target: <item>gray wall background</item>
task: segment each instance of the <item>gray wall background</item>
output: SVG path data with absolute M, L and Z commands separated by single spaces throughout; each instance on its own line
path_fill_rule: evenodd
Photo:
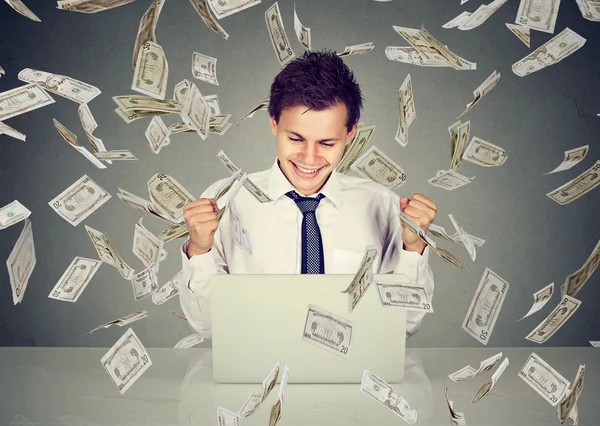
M 376 47 L 371 53 L 345 58 L 364 90 L 365 106 L 361 121 L 377 125 L 373 142 L 407 171 L 409 181 L 397 192 L 408 196 L 421 191 L 440 206 L 436 223 L 453 230 L 447 214 L 452 213 L 467 231 L 486 240 L 473 264 L 462 246 L 445 243 L 467 266 L 465 272 L 449 266 L 432 253 L 431 264 L 435 277 L 434 314 L 427 315 L 420 331 L 406 343 L 413 347 L 480 347 L 460 326 L 486 265 L 512 284 L 488 346 L 537 346 L 523 338 L 558 304 L 563 279 L 582 265 L 600 237 L 600 193 L 598 189 L 563 207 L 544 195 L 579 174 L 599 159 L 600 109 L 600 24 L 583 19 L 574 1 L 562 1 L 554 35 L 568 27 L 587 39 L 587 45 L 561 63 L 520 79 L 511 72 L 511 65 L 554 36 L 533 30 L 530 50 L 504 26 L 515 21 L 519 1 L 510 0 L 482 26 L 469 32 L 440 27 L 463 10 L 473 11 L 483 2 L 474 0 L 461 7 L 458 1 L 410 0 L 379 3 L 368 0 L 325 1 L 307 0 L 295 4 L 301 22 L 312 30 L 313 49 L 327 48 L 342 51 L 344 46 L 373 41 Z M 214 156 L 222 148 L 237 165 L 250 172 L 269 168 L 275 156 L 275 141 L 268 128 L 268 115 L 261 111 L 224 136 L 211 135 L 205 142 L 193 134 L 173 135 L 171 145 L 153 155 L 143 134 L 150 120 L 145 118 L 128 125 L 115 114 L 111 96 L 133 94 L 131 56 L 140 19 L 152 1 L 140 0 L 113 10 L 89 15 L 57 10 L 53 1 L 30 0 L 26 3 L 43 21 L 34 23 L 0 4 L 1 61 L 7 75 L 1 78 L 2 92 L 22 84 L 16 75 L 26 67 L 67 75 L 99 87 L 103 93 L 89 104 L 99 126 L 95 133 L 109 149 L 130 148 L 140 161 L 115 163 L 104 170 L 97 169 L 63 141 L 51 123 L 54 117 L 77 134 L 82 145 L 88 144 L 77 117 L 77 104 L 53 94 L 57 103 L 7 121 L 9 125 L 27 134 L 26 143 L 0 135 L 0 206 L 17 199 L 31 210 L 37 261 L 22 304 L 13 307 L 7 267 L 0 267 L 0 344 L 6 346 L 111 346 L 126 329 L 115 327 L 81 336 L 100 324 L 135 311 L 148 310 L 151 315 L 132 326 L 147 347 L 171 347 L 192 330 L 169 312 L 180 309 L 178 298 L 156 307 L 149 298 L 135 303 L 130 285 L 114 268 L 103 264 L 76 304 L 49 299 L 47 295 L 75 256 L 98 258 L 83 224 L 107 233 L 126 261 L 138 271 L 143 264 L 131 253 L 134 225 L 141 215 L 116 198 L 117 186 L 147 198 L 146 182 L 154 172 L 171 174 L 195 196 L 228 172 Z M 280 69 L 267 33 L 263 13 L 273 2 L 267 1 L 219 21 L 231 37 L 226 41 L 208 29 L 186 0 L 168 0 L 162 12 L 156 34 L 170 65 L 168 98 L 174 85 L 185 77 L 195 82 L 204 95 L 218 94 L 223 112 L 232 113 L 234 123 L 267 94 L 271 81 Z M 449 168 L 450 148 L 447 128 L 472 98 L 472 91 L 495 69 L 503 75 L 496 89 L 462 119 L 472 121 L 472 134 L 508 149 L 509 158 L 504 166 L 487 169 L 465 162 L 459 172 L 476 178 L 471 184 L 449 193 L 426 183 L 439 169 Z M 387 45 L 407 45 L 391 25 L 418 28 L 422 25 L 459 55 L 478 63 L 477 70 L 460 72 L 447 68 L 425 68 L 388 61 L 383 51 Z M 54 213 L 47 203 L 85 173 L 113 195 L 112 199 L 75 229 Z M 587 346 L 589 340 L 600 340 L 598 305 L 600 276 L 596 273 L 578 295 L 584 303 L 570 321 L 548 342 L 548 346 Z M 409 145 L 403 149 L 394 140 L 397 123 L 397 90 L 408 73 L 412 76 L 418 117 L 409 130 Z M 190 62 L 194 51 L 218 58 L 218 87 L 192 78 Z M 590 143 L 587 159 L 569 171 L 542 176 L 562 162 L 564 150 Z M 554 281 L 557 292 L 544 310 L 520 322 L 516 322 L 531 306 L 533 292 Z M 179 240 L 167 244 L 168 258 L 161 264 L 159 280 L 164 283 L 180 269 Z M 296 55 L 303 53 L 293 31 L 293 0 L 279 0 L 284 23 Z M 22 228 L 22 223 L 1 232 L 0 259 L 7 259 Z M 156 234 L 164 227 L 163 222 L 147 217 L 143 223 Z M 178 118 L 166 117 L 167 125 Z

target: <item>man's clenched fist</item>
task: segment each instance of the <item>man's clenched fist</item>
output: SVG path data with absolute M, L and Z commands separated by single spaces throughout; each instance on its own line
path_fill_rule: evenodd
M 185 205 L 183 211 L 183 216 L 187 226 L 190 240 L 187 252 L 188 258 L 197 255 L 206 253 L 212 249 L 214 242 L 214 235 L 218 227 L 218 223 L 216 215 L 219 209 L 214 198 L 201 198 Z

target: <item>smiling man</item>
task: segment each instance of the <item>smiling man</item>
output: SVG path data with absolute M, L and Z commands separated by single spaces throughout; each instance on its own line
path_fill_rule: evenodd
M 219 223 L 215 215 L 219 209 L 213 197 L 225 178 L 209 186 L 199 199 L 184 206 L 184 216 L 189 232 L 189 238 L 182 246 L 183 272 L 178 284 L 182 308 L 192 328 L 206 336 L 211 336 L 210 295 L 210 278 L 217 273 L 244 274 L 309 274 L 313 273 L 353 274 L 357 272 L 367 245 L 374 245 L 378 251 L 373 272 L 403 274 L 423 287 L 431 299 L 434 287 L 433 276 L 428 263 L 429 249 L 414 233 L 401 225 L 398 214 L 401 210 L 426 231 L 436 216 L 437 208 L 435 203 L 421 194 L 401 198 L 382 185 L 367 179 L 339 174 L 335 169 L 356 132 L 362 106 L 362 94 L 352 72 L 334 51 L 313 51 L 291 61 L 275 78 L 271 86 L 269 107 L 270 127 L 276 138 L 276 158 L 271 168 L 247 175 L 272 201 L 261 203 L 243 187 Z M 407 336 L 412 335 L 418 328 L 425 314 L 407 311 Z M 241 228 L 232 223 L 237 215 L 241 220 Z

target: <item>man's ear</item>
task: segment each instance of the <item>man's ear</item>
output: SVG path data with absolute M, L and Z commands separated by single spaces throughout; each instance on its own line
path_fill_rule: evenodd
M 355 123 L 351 130 L 348 134 L 346 144 L 347 145 L 350 143 L 356 134 L 357 128 L 357 124 Z
M 270 127 L 273 134 L 274 135 L 276 136 L 277 132 L 277 124 L 274 117 L 273 116 L 269 116 L 270 118 Z

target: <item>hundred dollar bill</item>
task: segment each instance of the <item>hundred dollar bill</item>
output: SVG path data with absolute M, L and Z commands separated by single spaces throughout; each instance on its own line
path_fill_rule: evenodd
M 567 277 L 564 284 L 561 287 L 561 298 L 565 295 L 573 297 L 578 293 L 598 267 L 600 260 L 600 239 L 584 263 L 582 267 Z
M 353 331 L 355 323 L 334 313 L 330 312 L 309 303 L 302 340 L 319 347 L 346 359 L 350 357 Z
M 102 92 L 96 87 L 67 76 L 59 75 L 33 69 L 25 68 L 18 75 L 18 79 L 27 83 L 36 83 L 43 89 L 81 104 L 87 103 L 99 95 Z
M 470 305 L 465 318 L 463 322 L 462 327 L 466 332 L 482 344 L 487 345 L 492 333 L 510 284 L 490 269 L 486 267 Z
M 130 327 L 124 334 L 106 354 L 101 358 L 101 363 L 106 371 L 117 386 L 120 393 L 124 394 L 141 376 L 152 364 L 152 362 L 145 348 L 133 330 Z
M 30 216 L 31 212 L 17 200 L 14 201 L 0 208 L 0 230 L 3 230 L 19 222 L 24 220 Z
M 414 47 L 387 46 L 385 49 L 385 55 L 389 60 L 399 62 L 425 67 L 451 67 L 447 60 L 441 55 L 435 52 L 428 51 L 426 56 Z
M 525 337 L 528 340 L 540 344 L 545 342 L 557 332 L 578 309 L 582 302 L 570 296 L 564 296 L 560 303 L 556 307 L 546 318 Z
M 466 22 L 471 15 L 471 13 L 466 11 L 463 11 L 463 12 L 442 26 L 442 28 L 448 29 L 455 28 L 462 24 L 462 23 Z
M 23 228 L 6 262 L 11 286 L 14 305 L 22 302 L 30 278 L 36 263 L 36 257 L 31 222 L 29 218 L 25 218 Z
M 55 212 L 73 226 L 76 226 L 97 210 L 109 200 L 112 196 L 94 181 L 86 175 L 84 175 L 48 203 L 53 208 Z
M 223 207 L 219 208 L 219 211 L 217 211 L 216 216 L 219 223 L 223 216 L 228 209 L 231 203 L 238 193 L 243 185 L 248 175 L 244 172 L 228 194 Z
M 448 410 L 450 415 L 451 425 L 460 426 L 466 426 L 466 420 L 463 412 L 456 412 L 454 409 L 454 404 L 452 400 L 449 400 L 447 393 L 447 386 L 445 386 L 445 398 Z
M 562 163 L 550 172 L 543 174 L 545 175 L 567 170 L 573 167 L 583 160 L 586 156 L 589 150 L 589 144 L 584 146 L 578 147 L 564 152 L 564 159 Z
M 462 22 L 458 27 L 461 30 L 470 30 L 475 28 L 481 25 L 495 13 L 507 0 L 496 0 L 486 5 L 481 5 L 476 11 L 471 14 L 469 18 Z
M 152 295 L 152 300 L 155 305 L 160 305 L 164 303 L 174 297 L 178 295 L 178 283 L 182 275 L 182 271 L 179 271 L 176 275 L 171 278 L 167 283 L 160 287 L 160 289 Z
M 303 26 L 298 17 L 296 12 L 295 3 L 294 5 L 294 29 L 298 40 L 303 47 L 307 50 L 311 50 L 311 33 L 310 28 Z
M 275 404 L 272 405 L 269 419 L 269 426 L 275 426 L 279 421 L 281 417 L 281 413 L 284 401 L 285 393 L 287 386 L 288 379 L 289 375 L 289 369 L 287 365 L 285 365 L 283 371 L 282 377 L 279 388 L 278 394 L 278 398 Z
M 588 20 L 596 22 L 600 22 L 600 1 L 584 0 L 575 0 L 578 6 L 583 17 Z
M 210 110 L 199 89 L 195 84 L 191 83 L 183 107 L 180 113 L 181 118 L 186 125 L 194 129 L 203 140 L 207 139 L 210 116 Z
M 296 56 L 292 49 L 284 27 L 277 1 L 265 11 L 265 19 L 267 28 L 271 42 L 279 63 L 282 66 L 291 61 Z
M 101 152 L 103 153 L 107 151 L 102 140 L 99 138 L 93 135 L 94 130 L 98 127 L 98 125 L 88 105 L 86 104 L 81 104 L 78 108 L 78 114 L 81 124 L 88 139 L 92 148 L 94 155 Z M 104 160 L 108 163 L 112 165 L 112 161 L 108 160 Z
M 118 7 L 131 3 L 134 0 L 57 0 L 57 9 L 85 13 L 96 13 Z
M 25 85 L 0 93 L 0 121 L 2 121 L 34 110 L 56 102 L 55 100 L 37 84 L 34 83 Z
M 515 74 L 522 77 L 533 73 L 551 65 L 556 64 L 582 47 L 587 40 L 568 28 L 563 31 L 522 59 L 512 65 L 512 69 Z
M 493 370 L 498 363 L 502 357 L 503 353 L 501 352 L 480 362 L 480 365 L 478 369 L 476 369 L 468 365 L 460 369 L 453 373 L 448 376 L 453 382 L 458 382 L 468 380 L 476 377 L 488 371 Z
M 76 135 L 62 124 L 55 119 L 53 121 L 55 127 L 63 139 L 93 164 L 97 167 L 105 170 L 106 166 L 84 147 L 80 146 Z
M 270 95 L 268 95 L 263 99 L 264 100 L 254 107 L 240 119 L 236 125 L 236 128 L 244 119 L 253 117 L 254 113 L 260 110 L 267 110 L 269 105 L 270 97 Z
M 450 169 L 456 171 L 460 166 L 462 162 L 462 157 L 465 151 L 469 141 L 470 131 L 470 120 L 460 124 L 456 129 L 456 142 L 453 148 L 451 160 L 451 164 Z
M 220 20 L 224 17 L 231 15 L 261 3 L 261 0 L 208 0 L 209 7 L 216 18 Z
M 364 43 L 350 46 L 346 46 L 343 52 L 338 54 L 339 57 L 343 57 L 353 55 L 357 55 L 366 53 L 374 49 L 375 47 L 372 42 L 367 42 L 369 43 Z
M 77 302 L 77 301 L 99 268 L 102 262 L 98 260 L 76 256 L 60 278 L 50 293 L 48 297 L 53 299 L 70 302 Z
M 42 21 L 20 0 L 6 0 L 6 1 L 15 11 L 24 16 L 36 22 L 40 22 Z
M 500 80 L 501 74 L 494 71 L 488 78 L 475 89 L 473 93 L 474 97 L 473 101 L 466 105 L 466 109 L 456 118 L 458 119 L 469 111 L 485 96 L 494 89 Z
M 416 410 L 412 408 L 408 402 L 396 392 L 396 390 L 389 384 L 369 370 L 364 370 L 361 383 L 361 391 L 368 395 L 380 404 L 410 424 L 414 424 L 417 420 L 418 415 Z
M 520 25 L 516 25 L 508 23 L 506 23 L 507 28 L 529 48 L 530 46 L 530 29 L 531 28 Z
M 140 49 L 146 42 L 150 41 L 156 43 L 156 37 L 155 32 L 159 17 L 166 0 L 154 0 L 141 19 L 135 41 L 132 60 L 132 66 L 135 70 L 136 67 Z
M 143 299 L 151 295 L 159 289 L 157 274 L 157 266 L 154 262 L 143 270 L 134 274 L 131 279 L 133 292 L 135 300 L 138 301 Z
M 0 122 L 0 135 L 4 134 L 13 138 L 18 139 L 25 142 L 26 139 L 26 135 L 20 132 L 4 123 Z
M 434 186 L 450 191 L 456 189 L 472 182 L 475 177 L 469 178 L 460 174 L 454 170 L 446 170 L 448 171 L 443 171 L 435 177 L 428 180 L 428 182 Z
M 203 342 L 205 338 L 202 334 L 198 333 L 194 333 L 192 334 L 187 336 L 181 339 L 174 347 L 176 349 L 190 348 L 194 346 Z
M 415 283 L 407 284 L 400 284 L 392 282 L 376 281 L 376 285 L 381 302 L 383 307 L 398 309 L 403 309 L 409 311 L 433 313 L 431 301 L 429 296 L 423 287 L 419 286 Z
M 201 80 L 215 85 L 219 85 L 216 74 L 217 58 L 211 57 L 197 52 L 193 52 L 192 61 L 192 73 L 194 77 Z
M 404 170 L 389 157 L 381 151 L 374 145 L 373 145 L 352 163 L 351 168 L 363 177 L 370 179 L 392 190 L 401 186 L 405 183 L 407 178 Z
M 508 358 L 505 358 L 489 380 L 483 383 L 482 385 L 470 403 L 475 403 L 477 402 L 489 394 L 507 367 L 509 363 Z
M 127 315 L 123 317 L 112 320 L 101 325 L 86 333 L 86 334 L 90 334 L 102 328 L 107 328 L 113 325 L 117 325 L 120 327 L 127 325 L 144 318 L 148 317 L 148 311 L 138 311 L 140 312 L 135 312 Z
M 169 70 L 168 63 L 162 47 L 158 44 L 152 41 L 148 40 L 141 45 L 136 63 L 131 89 L 152 97 L 163 100 L 165 99 Z
M 260 189 L 257 185 L 253 183 L 250 179 L 246 178 L 244 182 L 244 186 L 259 202 L 263 203 L 267 202 L 272 201 L 266 194 L 265 192 Z M 235 173 L 240 170 L 228 157 L 222 150 L 217 153 L 217 156 L 219 159 L 231 173 Z
M 459 224 L 453 216 L 452 214 L 449 214 L 449 217 L 460 239 L 464 245 L 472 260 L 474 262 L 476 258 L 476 249 L 473 242 L 469 236 Z
M 532 306 L 528 312 L 521 318 L 517 321 L 520 321 L 525 318 L 542 309 L 547 303 L 551 298 L 554 293 L 554 281 L 548 285 L 533 294 L 534 302 Z
M 375 125 L 370 126 L 359 126 L 352 141 L 346 145 L 344 152 L 340 161 L 336 167 L 337 173 L 346 174 L 356 159 L 364 153 L 368 146 L 375 130 Z
M 229 37 L 229 34 L 225 31 L 217 21 L 217 20 L 211 13 L 208 5 L 206 0 L 190 0 L 191 4 L 194 9 L 202 19 L 207 27 L 217 34 L 224 38 L 226 41 Z
M 555 26 L 560 4 L 560 0 L 521 0 L 516 18 L 515 23 L 536 30 L 549 33 L 554 33 Z
M 165 229 L 159 233 L 158 238 L 166 244 L 171 241 L 188 235 L 188 229 L 186 223 L 182 222 L 183 223 L 178 223 L 171 226 Z
M 163 242 L 149 231 L 142 223 L 143 217 L 136 224 L 135 226 L 132 251 L 142 262 L 147 267 L 154 263 L 156 266 L 157 273 L 159 270 L 159 264 L 161 260 L 161 253 L 163 250 Z
M 183 215 L 183 209 L 186 204 L 197 199 L 192 195 L 180 184 L 172 177 L 163 173 L 157 173 L 150 178 L 147 185 L 151 200 L 155 208 L 171 221 L 175 223 L 181 223 Z
M 563 400 L 559 404 L 558 412 L 557 412 L 560 423 L 563 424 L 570 415 L 575 408 L 578 400 L 582 392 L 584 383 L 585 365 L 580 364 L 574 381 L 573 383 L 567 392 Z
M 151 149 L 155 154 L 159 154 L 162 147 L 169 145 L 171 141 L 169 137 L 171 132 L 167 127 L 162 119 L 158 116 L 154 116 L 151 121 L 145 133 L 146 138 L 148 141 Z
M 566 379 L 533 351 L 517 375 L 524 381 L 550 404 L 555 407 L 562 400 L 571 383 Z
M 365 246 L 365 252 L 358 270 L 350 284 L 342 293 L 348 293 L 349 297 L 349 309 L 348 313 L 351 314 L 373 282 L 373 271 L 375 263 L 375 259 L 377 256 L 377 249 L 374 245 Z
M 547 196 L 561 205 L 565 205 L 579 198 L 589 192 L 600 184 L 600 160 L 597 160 L 594 165 L 575 178 L 545 195 Z
M 217 424 L 220 426 L 240 426 L 241 422 L 241 416 L 233 412 L 228 410 L 221 406 L 217 406 Z
M 412 82 L 410 74 L 409 73 L 398 91 L 398 111 L 399 117 L 397 130 L 395 139 L 400 145 L 404 147 L 407 145 L 408 129 L 416 117 L 416 114 Z
M 125 280 L 130 280 L 134 273 L 134 270 L 124 261 L 110 241 L 107 235 L 88 226 L 84 225 L 87 232 L 99 256 L 100 260 L 115 267 Z
M 112 160 L 137 160 L 139 159 L 132 154 L 129 150 L 112 150 L 108 151 L 93 152 L 93 154 L 97 159 L 108 162 L 112 164 Z
M 499 166 L 505 163 L 507 156 L 506 150 L 503 148 L 474 136 L 463 154 L 462 159 L 484 167 L 492 167 Z

